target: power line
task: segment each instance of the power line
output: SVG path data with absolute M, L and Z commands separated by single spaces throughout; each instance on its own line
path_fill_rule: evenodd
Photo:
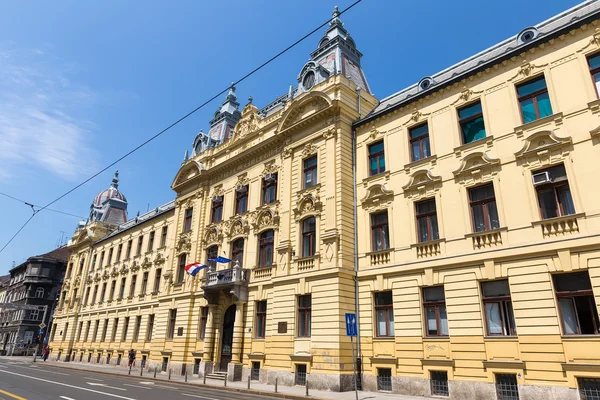
M 194 109 L 175 121 L 159 132 L 131 150 L 108 165 L 82 182 L 42 207 L 34 213 L 5 245 L 0 251 L 0 253 L 10 244 L 18 234 L 31 220 L 38 212 L 45 210 L 50 206 L 68 195 L 90 181 L 132 154 L 156 139 L 172 128 L 188 118 L 199 110 L 219 97 L 229 90 L 231 86 L 239 84 L 287 52 L 331 22 L 333 20 L 359 4 L 363 0 L 357 0 L 346 8 L 311 31 L 248 73 L 233 83 L 229 86 L 210 98 Z
M 32 208 L 35 214 L 36 213 L 40 211 L 41 211 L 42 206 L 36 205 L 25 201 L 5 193 L 1 192 L 0 191 L 0 195 L 7 197 L 22 203 Z M 82 216 L 50 208 L 46 208 L 47 211 L 50 211 L 74 217 L 81 219 L 86 219 L 87 217 Z M 35 208 L 39 208 L 36 211 Z

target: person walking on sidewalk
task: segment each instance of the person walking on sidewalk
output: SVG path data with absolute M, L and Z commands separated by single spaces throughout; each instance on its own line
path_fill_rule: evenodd
M 45 346 L 43 350 L 43 361 L 45 362 L 47 359 L 49 355 L 50 351 L 49 346 Z
M 129 362 L 128 363 L 128 367 L 131 368 L 134 364 L 136 356 L 136 354 L 134 350 L 132 348 L 128 353 L 128 358 Z

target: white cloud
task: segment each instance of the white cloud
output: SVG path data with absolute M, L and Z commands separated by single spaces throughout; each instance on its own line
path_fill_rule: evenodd
M 0 47 L 0 181 L 23 176 L 19 171 L 31 168 L 48 172 L 66 180 L 75 180 L 87 175 L 94 170 L 97 154 L 91 146 L 93 124 L 88 121 L 75 117 L 78 109 L 84 108 L 93 101 L 93 93 L 86 88 L 76 84 L 60 71 L 64 67 L 61 63 L 51 59 L 43 50 L 37 49 L 26 51 L 5 50 Z

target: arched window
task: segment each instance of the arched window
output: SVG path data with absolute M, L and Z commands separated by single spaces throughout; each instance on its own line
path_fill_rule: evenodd
M 302 257 L 310 257 L 315 255 L 316 249 L 316 221 L 315 217 L 308 217 L 302 221 Z
M 274 235 L 274 230 L 268 230 L 260 234 L 259 239 L 259 267 L 265 267 L 273 265 L 273 257 Z
M 38 287 L 36 290 L 35 297 L 38 298 L 43 298 L 44 296 L 44 289 L 42 287 Z
M 240 266 L 243 266 L 244 246 L 244 240 L 243 238 L 239 238 L 232 243 L 232 248 L 231 252 L 233 265 L 235 265 L 236 261 L 238 261 Z
M 215 259 L 218 257 L 218 246 L 216 245 L 212 245 L 214 246 L 210 246 L 207 250 L 207 265 L 213 268 L 214 270 L 216 267 L 216 262 L 214 261 L 209 261 Z

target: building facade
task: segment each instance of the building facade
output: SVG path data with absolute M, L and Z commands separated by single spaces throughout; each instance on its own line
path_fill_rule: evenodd
M 362 389 L 421 395 L 441 395 L 456 399 L 578 399 L 591 399 L 600 384 L 598 299 L 600 295 L 600 223 L 594 183 L 600 167 L 595 161 L 600 141 L 599 104 L 600 59 L 599 2 L 585 2 L 379 102 L 372 96 L 360 63 L 362 56 L 335 11 L 330 26 L 298 76 L 298 86 L 260 110 L 249 101 L 241 110 L 233 86 L 214 116 L 207 134 L 200 131 L 172 183 L 175 201 L 127 222 L 102 220 L 105 215 L 124 215 L 107 209 L 126 210 L 126 200 L 117 190 L 97 196 L 88 221 L 73 236 L 68 276 L 51 336 L 54 358 L 118 364 L 129 348 L 138 350 L 146 368 L 198 375 L 224 373 L 232 380 L 250 378 L 272 383 L 301 385 L 310 374 L 311 387 L 338 390 L 353 389 L 351 345 L 344 328 L 344 313 L 357 311 L 359 322 L 359 352 Z M 207 265 L 197 276 L 187 275 L 184 266 L 196 262 Z
M 0 337 L 1 349 L 4 353 L 12 355 L 20 355 L 35 347 L 35 341 L 42 324 L 49 325 L 51 321 L 51 315 L 60 291 L 69 251 L 66 247 L 62 247 L 48 253 L 28 258 L 27 261 L 15 267 L 10 270 L 10 279 L 5 283 L 6 289 L 3 302 L 0 306 Z

